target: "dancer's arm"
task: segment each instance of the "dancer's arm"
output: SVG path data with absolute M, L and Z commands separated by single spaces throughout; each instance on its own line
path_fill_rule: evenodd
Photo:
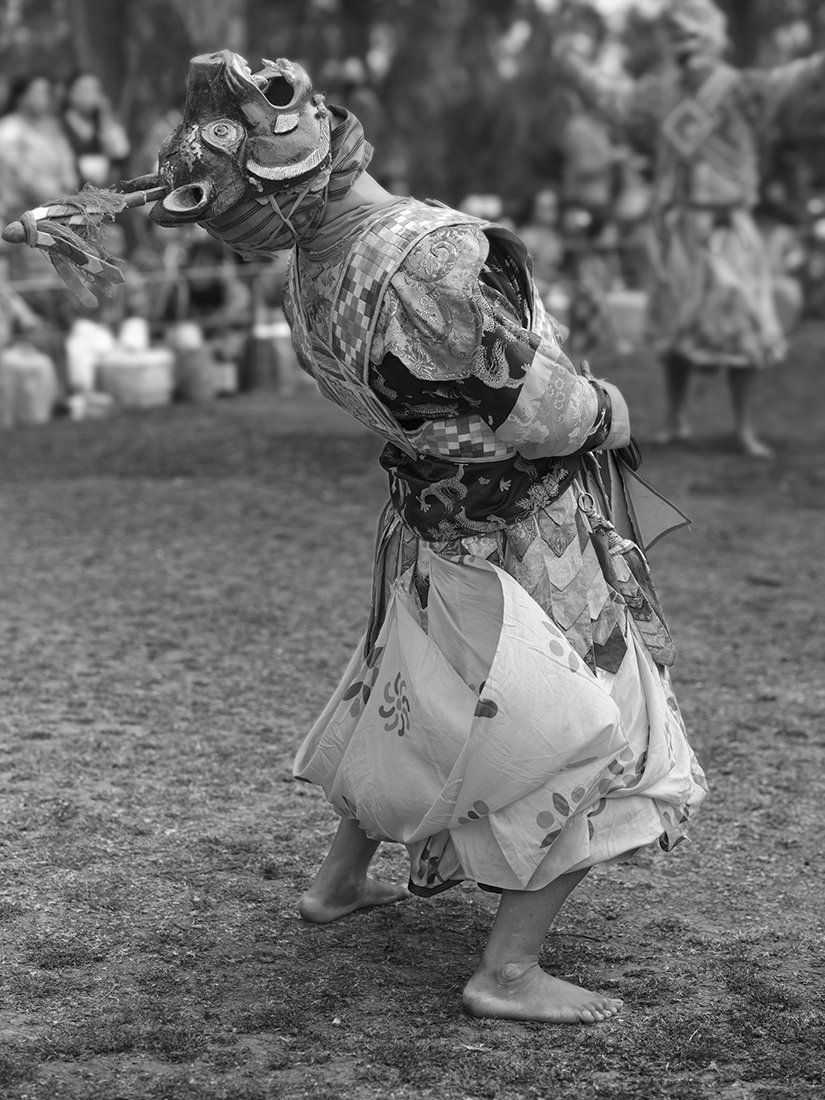
M 767 69 L 750 68 L 741 71 L 741 83 L 744 108 L 752 123 L 762 130 L 773 123 L 778 113 L 796 101 L 800 109 L 817 95 L 821 96 L 825 88 L 825 51 L 820 51 L 810 56 Z
M 777 108 L 783 106 L 790 97 L 811 95 L 822 92 L 825 88 L 825 49 L 810 56 L 777 66 L 768 70 L 746 70 L 746 76 L 755 83 L 762 83 L 768 91 Z

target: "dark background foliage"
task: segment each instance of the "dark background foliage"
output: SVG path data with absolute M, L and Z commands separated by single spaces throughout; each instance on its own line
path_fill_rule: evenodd
M 558 166 L 557 136 L 565 117 L 565 94 L 551 63 L 551 44 L 561 22 L 584 6 L 575 0 L 553 5 L 535 0 L 5 0 L 0 9 L 0 78 L 10 79 L 22 72 L 44 69 L 60 82 L 80 67 L 96 70 L 128 128 L 136 151 L 164 110 L 182 103 L 188 59 L 196 53 L 227 47 L 240 51 L 255 65 L 262 56 L 288 56 L 302 61 L 332 101 L 339 89 L 328 79 L 334 63 L 350 56 L 380 59 L 371 84 L 380 104 L 380 127 L 374 119 L 366 129 L 378 148 L 386 178 L 404 176 L 412 192 L 457 203 L 467 192 L 501 193 L 515 212 L 543 182 L 554 179 Z M 766 64 L 777 60 L 776 31 L 793 25 L 807 31 L 800 53 L 825 43 L 825 11 L 818 0 L 723 0 L 730 22 L 733 60 L 738 64 Z M 638 74 L 656 65 L 662 56 L 655 23 L 639 12 L 631 12 L 624 31 L 630 71 Z M 817 106 L 790 111 L 782 126 L 783 145 L 810 150 L 825 128 L 825 112 Z M 602 20 L 590 8 L 589 22 L 598 29 Z

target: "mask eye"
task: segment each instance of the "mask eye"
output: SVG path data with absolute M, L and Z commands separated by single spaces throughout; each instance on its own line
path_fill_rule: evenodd
M 201 133 L 204 141 L 209 145 L 223 151 L 232 152 L 237 148 L 244 136 L 244 131 L 238 124 L 230 120 L 220 119 L 210 123 L 203 127 Z

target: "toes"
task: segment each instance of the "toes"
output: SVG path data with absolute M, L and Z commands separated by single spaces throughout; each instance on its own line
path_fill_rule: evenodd
M 601 1020 L 612 1017 L 618 1014 L 622 1006 L 622 1002 L 611 999 L 605 999 L 594 1002 L 588 1009 L 593 1013 Z

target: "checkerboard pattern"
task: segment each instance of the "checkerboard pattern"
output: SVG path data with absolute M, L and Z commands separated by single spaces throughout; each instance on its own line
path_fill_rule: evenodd
M 329 343 L 336 355 L 344 361 L 357 364 L 365 380 L 367 376 L 369 349 L 381 299 L 386 285 L 404 258 L 417 241 L 436 228 L 478 221 L 452 210 L 411 200 L 405 204 L 393 207 L 375 221 L 362 238 L 355 243 L 336 290 L 330 321 Z
M 505 458 L 515 454 L 515 449 L 500 441 L 495 434 L 477 414 L 466 414 L 458 417 L 427 422 L 416 432 L 407 434 L 410 441 L 417 451 L 465 461 Z
M 330 343 L 338 358 L 358 366 L 363 364 L 368 355 L 371 338 L 372 322 L 377 313 L 383 290 L 387 259 L 387 254 L 375 251 L 368 254 L 354 254 L 343 270 L 341 283 L 337 289 L 330 319 Z

